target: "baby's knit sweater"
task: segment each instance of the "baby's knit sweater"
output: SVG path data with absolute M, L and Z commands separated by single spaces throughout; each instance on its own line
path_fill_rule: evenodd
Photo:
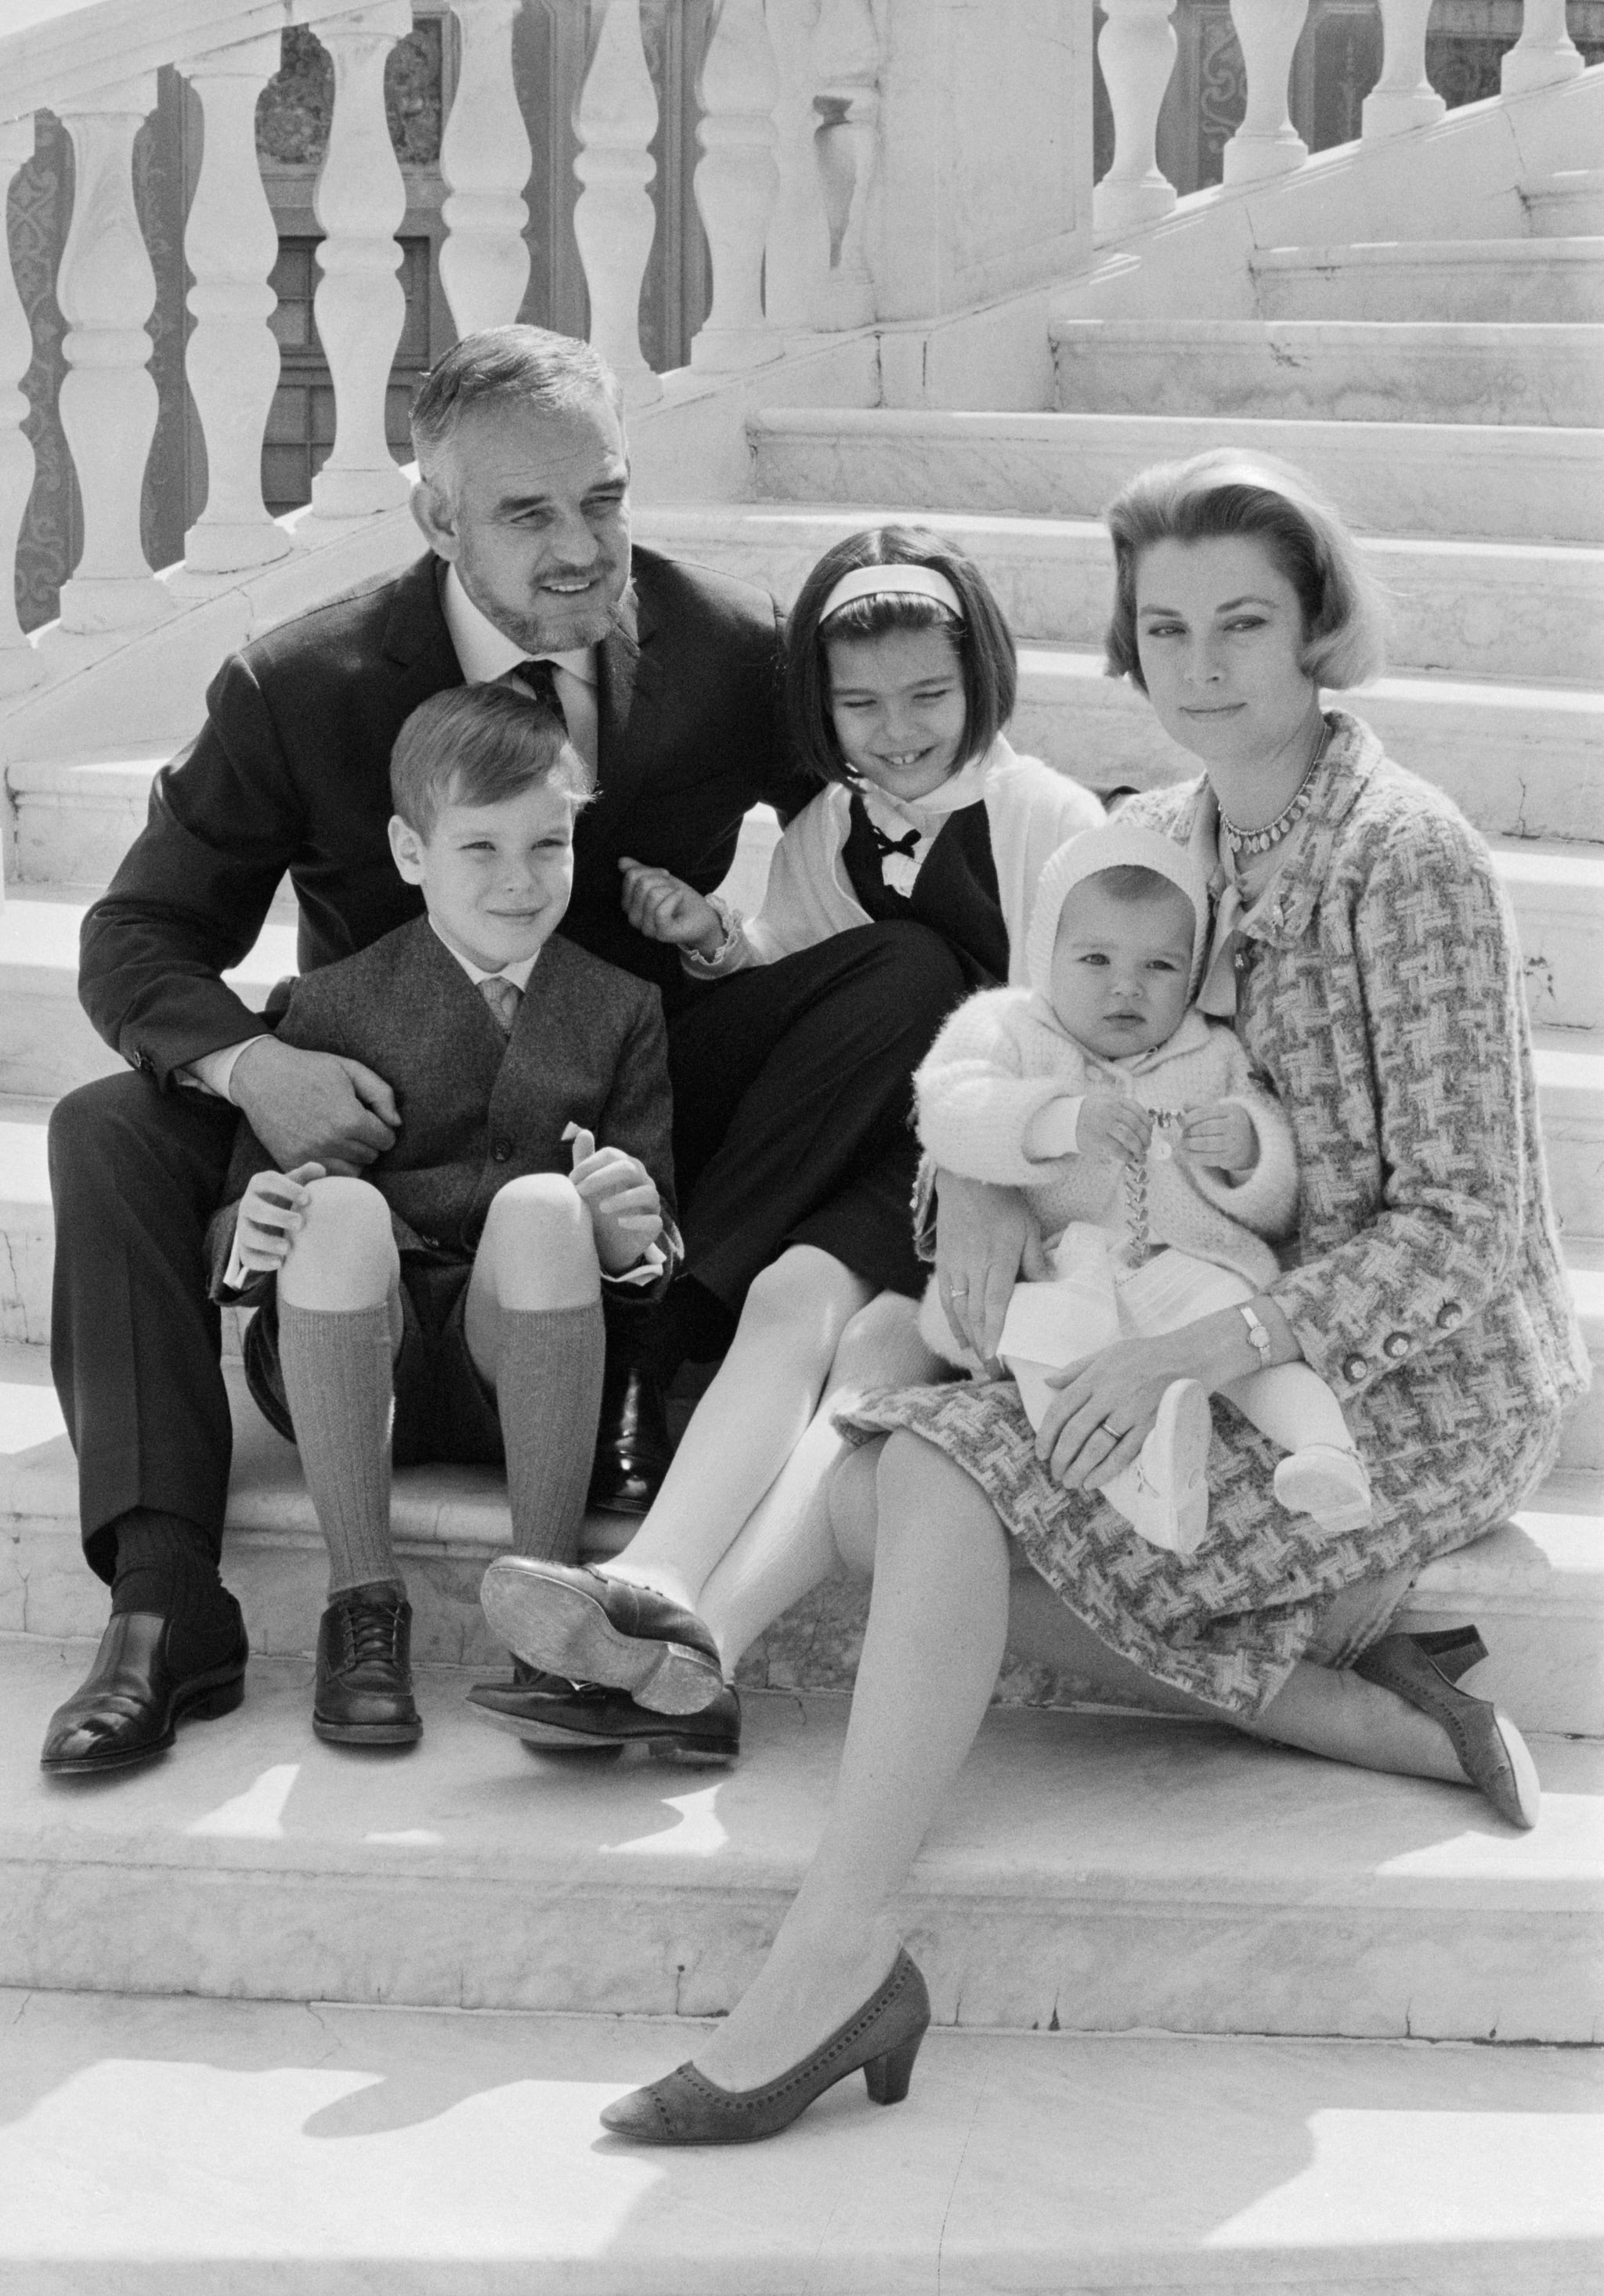
M 1147 1238 L 1234 1270 L 1256 1285 L 1273 1280 L 1279 1266 L 1264 1238 L 1289 1234 L 1296 1219 L 1297 1181 L 1291 1127 L 1273 1098 L 1255 1080 L 1235 1034 L 1190 1009 L 1167 1043 L 1142 1054 L 1106 1062 L 1070 1038 L 1044 999 L 1030 990 L 1004 988 L 975 994 L 951 1013 L 915 1077 L 919 1136 L 934 1165 L 962 1176 L 1022 1189 L 1046 1240 L 1077 1220 L 1128 1234 L 1123 1166 L 1097 1152 L 1035 1160 L 1025 1153 L 1024 1141 L 1035 1114 L 1058 1096 L 1107 1091 L 1132 1097 L 1154 1111 L 1184 1112 L 1222 1100 L 1244 1106 L 1254 1124 L 1260 1152 L 1255 1168 L 1236 1178 L 1175 1154 L 1154 1154 L 1164 1136 L 1156 1131 L 1147 1168 Z

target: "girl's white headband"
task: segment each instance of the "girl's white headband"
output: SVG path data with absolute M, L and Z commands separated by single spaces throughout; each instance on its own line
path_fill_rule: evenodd
M 953 584 L 939 570 L 924 565 L 899 563 L 860 567 L 843 575 L 828 594 L 820 615 L 821 623 L 840 609 L 860 599 L 884 595 L 913 595 L 932 599 L 950 610 L 961 621 L 965 619 L 963 604 Z

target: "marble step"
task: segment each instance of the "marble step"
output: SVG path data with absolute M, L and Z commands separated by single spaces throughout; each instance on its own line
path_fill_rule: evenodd
M 1334 319 L 1376 322 L 1452 322 L 1487 324 L 1604 322 L 1604 239 L 1600 236 L 1544 239 L 1439 240 L 1266 248 L 1248 257 L 1261 316 L 1270 321 Z
M 876 504 L 926 504 L 947 510 L 1095 518 L 1124 483 L 1146 465 L 1222 446 L 1273 453 L 1309 472 L 1356 527 L 1377 534 L 1598 545 L 1604 541 L 1604 461 L 1592 430 L 1475 423 L 1291 421 L 1200 415 L 768 408 L 748 417 L 754 495 L 770 501 Z
M 651 2153 L 597 2139 L 600 2106 L 696 2051 L 701 2022 L 15 1991 L 0 1996 L 5 2054 L 0 2279 L 17 2296 L 178 2296 L 202 2286 L 245 2296 L 982 2296 L 1003 2290 L 1106 2296 L 1560 2296 L 1604 2277 L 1593 2115 L 1597 2075 L 1585 2052 L 1452 2044 L 991 2032 L 939 2027 L 925 2039 L 905 2103 L 876 2112 L 856 2079 L 827 2094 L 791 2134 L 753 2152 Z
M 1604 551 L 1515 544 L 1448 542 L 1367 536 L 1360 545 L 1387 596 L 1389 657 L 1394 668 L 1482 678 L 1551 681 L 1568 687 L 1604 683 Z M 876 515 L 932 529 L 983 566 L 1018 638 L 1085 648 L 1100 646 L 1111 604 L 1109 545 L 1098 521 L 904 510 Z M 808 570 L 825 549 L 870 522 L 862 507 L 753 503 L 681 507 L 647 505 L 634 519 L 637 537 L 679 555 L 765 585 L 789 606 Z M 29 818 L 36 806 L 70 804 L 80 767 L 32 764 L 11 767 L 7 776 L 17 812 L 21 876 L 63 876 L 57 830 Z
M 1059 408 L 1111 414 L 1259 415 L 1279 419 L 1405 423 L 1595 426 L 1604 422 L 1604 331 L 1586 325 L 1483 325 L 1353 320 L 1113 320 L 1064 318 L 1050 324 Z
M 1486 1688 L 1531 1728 L 1604 1738 L 1604 1485 L 1598 1472 L 1571 1470 L 1554 1475 L 1512 1522 L 1424 1570 L 1411 1593 L 1403 1620 L 1429 1627 L 1476 1619 L 1489 1644 Z M 79 1552 L 75 1471 L 41 1348 L 0 1348 L 0 1635 L 97 1638 L 106 1618 L 105 1589 L 84 1568 Z M 323 1544 L 294 1452 L 260 1418 L 234 1363 L 225 1366 L 236 1430 L 226 1555 L 226 1578 L 243 1603 L 254 1648 L 271 1655 L 304 1656 L 314 1651 L 324 1595 Z M 503 1658 L 478 1605 L 483 1567 L 511 1543 L 504 1482 L 494 1470 L 434 1466 L 403 1470 L 395 1476 L 391 1524 L 415 1605 L 414 1648 L 421 1661 L 497 1669 Z M 741 1682 L 761 1689 L 850 1689 L 866 1617 L 866 1589 L 843 1578 L 819 1588 L 772 1626 L 742 1661 Z M 999 1693 L 1006 1704 L 1073 1702 L 1087 1693 L 1083 1683 L 1010 1659 Z M 628 1518 L 593 1513 L 585 1525 L 584 1551 L 592 1557 L 620 1552 L 636 1527 Z M 1600 1449 L 1596 1390 L 1584 1440 L 1577 1448 Z M 1604 1337 L 1604 1317 L 1594 1315 L 1594 1336 Z
M 460 1671 L 424 1670 L 418 1684 L 424 1736 L 404 1758 L 375 1759 L 320 1744 L 309 1731 L 310 1662 L 258 1660 L 234 1714 L 185 1728 L 169 1759 L 87 1789 L 43 1775 L 35 1751 L 45 1719 L 78 1679 L 83 1648 L 24 1637 L 0 1644 L 0 1983 L 18 1987 L 634 2015 L 716 2014 L 744 1990 L 811 1854 L 838 1766 L 847 1701 L 835 1696 L 749 1693 L 739 1764 L 712 1780 L 630 1756 L 613 1765 L 539 1755 L 471 1718 Z M 898 1908 L 942 2025 L 1541 2042 L 1592 2040 L 1603 2006 L 1596 1940 L 1604 1828 L 1604 1747 L 1552 1736 L 1532 1741 L 1546 1800 L 1535 1830 L 1517 1834 L 1465 1786 L 1378 1775 L 1252 1742 L 1222 1726 L 1138 1717 L 994 1709 L 925 1845 Z
M 1390 674 L 1357 691 L 1330 697 L 1368 720 L 1394 758 L 1447 791 L 1485 835 L 1594 841 L 1604 824 L 1604 691 Z M 1021 651 L 1018 702 L 1011 733 L 1017 745 L 1100 789 L 1166 783 L 1195 775 L 1197 762 L 1165 736 L 1144 697 L 1105 675 L 1101 652 L 1030 645 Z
M 1525 180 L 1518 187 L 1534 237 L 1544 238 L 1604 234 L 1604 168 L 1561 171 Z

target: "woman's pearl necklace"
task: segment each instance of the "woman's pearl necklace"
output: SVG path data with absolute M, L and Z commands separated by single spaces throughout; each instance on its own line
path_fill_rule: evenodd
M 1271 823 L 1255 830 L 1246 830 L 1231 822 L 1222 806 L 1219 817 L 1223 841 L 1233 855 L 1260 855 L 1284 840 L 1305 814 L 1313 801 L 1315 778 L 1330 742 L 1332 727 L 1326 725 L 1304 777 L 1287 807 Z

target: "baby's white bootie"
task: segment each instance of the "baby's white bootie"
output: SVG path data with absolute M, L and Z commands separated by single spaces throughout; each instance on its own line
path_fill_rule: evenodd
M 1282 1459 L 1274 1472 L 1273 1486 L 1278 1500 L 1289 1513 L 1310 1515 L 1325 1531 L 1342 1532 L 1364 1528 L 1371 1520 L 1372 1505 L 1369 1476 L 1358 1453 L 1320 1441 L 1303 1446 Z
M 1150 1543 L 1183 1557 L 1199 1547 L 1207 1532 L 1209 1501 L 1206 1470 L 1213 1421 L 1207 1390 L 1196 1380 L 1180 1380 L 1169 1385 L 1162 1398 L 1156 1422 L 1133 1464 L 1105 1487 L 1104 1495 L 1127 1514 L 1138 1534 Z

